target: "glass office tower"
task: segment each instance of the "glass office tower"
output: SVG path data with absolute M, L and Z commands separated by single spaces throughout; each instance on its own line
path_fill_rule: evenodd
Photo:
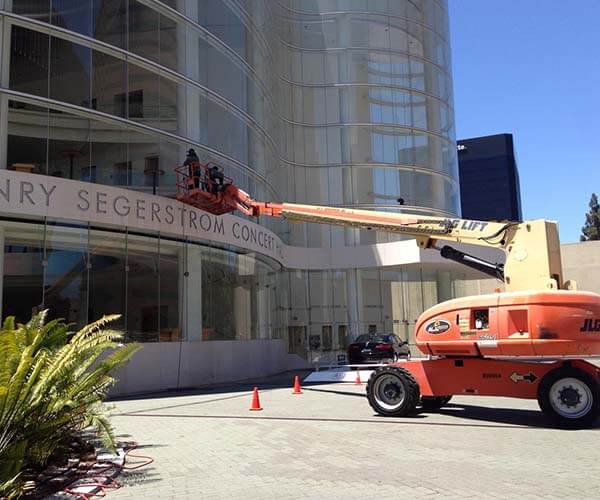
M 194 148 L 202 160 L 218 161 L 241 188 L 260 199 L 446 215 L 457 215 L 459 202 L 452 102 L 447 4 L 439 0 L 5 0 L 0 1 L 0 165 L 16 175 L 37 175 L 45 183 L 76 181 L 72 189 L 118 188 L 159 198 L 173 197 L 175 190 L 174 166 L 181 163 L 188 148 Z M 351 268 L 307 266 L 203 235 L 135 228 L 122 218 L 109 224 L 53 214 L 50 206 L 44 215 L 28 216 L 17 210 L 1 209 L 4 269 L 2 277 L 3 315 L 12 314 L 23 320 L 42 307 L 79 325 L 110 312 L 119 312 L 128 337 L 146 342 L 271 341 L 280 343 L 284 351 L 309 361 L 327 360 L 343 350 L 348 339 L 366 331 L 393 331 L 406 338 L 421 309 L 455 294 L 455 273 L 420 264 L 375 266 L 356 261 Z M 263 219 L 253 222 L 276 234 L 284 247 L 334 249 L 394 242 L 388 234 Z M 28 193 L 21 190 L 19 202 L 28 204 Z
M 461 191 L 461 210 L 464 218 L 479 220 L 500 220 L 522 221 L 522 209 L 518 168 L 513 135 L 509 134 L 497 134 L 493 135 L 459 140 L 457 146 L 459 165 L 459 175 Z

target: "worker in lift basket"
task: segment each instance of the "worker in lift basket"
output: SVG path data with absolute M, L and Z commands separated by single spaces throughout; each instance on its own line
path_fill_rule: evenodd
M 190 148 L 187 153 L 187 156 L 184 162 L 184 166 L 188 166 L 190 179 L 193 179 L 194 184 L 196 188 L 199 187 L 199 177 L 200 173 L 199 162 L 199 158 L 193 148 Z
M 215 164 L 209 170 L 209 177 L 212 182 L 212 190 L 215 194 L 223 190 L 224 182 L 224 175 Z

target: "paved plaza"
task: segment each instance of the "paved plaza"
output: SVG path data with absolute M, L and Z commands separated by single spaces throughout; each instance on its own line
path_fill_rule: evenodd
M 365 386 L 338 383 L 305 387 L 302 395 L 291 395 L 291 374 L 288 387 L 262 385 L 260 396 L 264 411 L 250 413 L 251 386 L 243 385 L 184 394 L 116 402 L 112 420 L 120 439 L 137 441 L 140 445 L 139 453 L 150 455 L 156 460 L 150 466 L 120 476 L 123 488 L 109 494 L 110 498 L 278 499 L 283 498 L 347 499 L 390 498 L 578 498 L 600 498 L 600 463 L 598 457 L 600 423 L 592 430 L 568 431 L 549 428 L 535 402 L 503 398 L 456 397 L 439 413 L 424 413 L 412 418 L 385 418 L 374 415 L 365 397 Z

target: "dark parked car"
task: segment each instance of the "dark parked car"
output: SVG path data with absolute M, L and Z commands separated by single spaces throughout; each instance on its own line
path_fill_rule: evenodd
M 369 362 L 378 362 L 386 360 L 396 361 L 401 358 L 410 358 L 410 352 L 408 342 L 402 340 L 393 334 L 365 334 L 359 336 L 348 348 L 348 356 L 349 364 L 353 364 Z

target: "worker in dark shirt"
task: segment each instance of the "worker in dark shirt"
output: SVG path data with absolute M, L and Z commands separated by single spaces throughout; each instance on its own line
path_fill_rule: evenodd
M 209 169 L 209 176 L 212 183 L 212 189 L 215 194 L 223 190 L 224 182 L 224 175 L 220 170 L 218 166 L 214 165 Z
M 184 162 L 184 166 L 188 166 L 190 179 L 193 179 L 194 184 L 196 188 L 199 187 L 199 176 L 200 172 L 199 163 L 199 158 L 193 148 L 189 148 L 186 159 Z

